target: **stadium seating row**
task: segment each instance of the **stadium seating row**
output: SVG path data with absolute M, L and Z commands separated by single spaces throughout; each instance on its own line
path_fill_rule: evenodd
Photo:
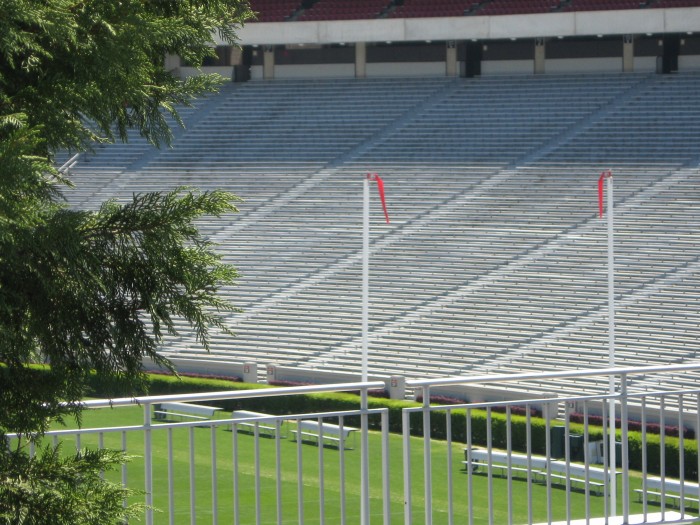
M 252 9 L 258 13 L 259 22 L 369 19 L 383 17 L 396 18 L 437 17 L 449 17 L 469 15 L 486 16 L 554 12 L 652 8 L 695 7 L 698 2 L 691 0 L 485 0 L 480 1 L 474 0 L 316 0 L 313 4 L 299 0 L 251 0 Z
M 700 305 L 699 199 L 697 138 L 700 134 L 700 75 L 610 74 L 452 79 L 434 78 L 254 82 L 230 85 L 185 116 L 189 127 L 176 137 L 174 149 L 146 151 L 140 142 L 102 147 L 74 169 L 77 188 L 68 195 L 72 204 L 90 208 L 106 198 L 128 199 L 133 191 L 163 190 L 181 185 L 227 189 L 244 197 L 237 216 L 203 220 L 200 225 L 241 273 L 240 285 L 223 291 L 244 312 L 230 316 L 236 338 L 216 334 L 212 347 L 213 355 L 249 361 L 360 372 L 361 177 L 368 171 L 380 172 L 385 180 L 392 224 L 384 224 L 379 206 L 372 208 L 371 373 L 421 376 L 534 370 L 603 366 L 607 364 L 606 222 L 597 218 L 596 180 L 602 169 L 613 168 L 616 200 L 618 324 L 617 356 L 620 364 L 672 363 L 695 358 Z M 181 338 L 169 341 L 164 350 L 169 355 L 198 355 L 194 341 L 183 325 Z M 599 390 L 605 386 L 582 379 L 562 387 L 562 393 Z M 646 377 L 639 384 L 658 382 L 658 378 Z

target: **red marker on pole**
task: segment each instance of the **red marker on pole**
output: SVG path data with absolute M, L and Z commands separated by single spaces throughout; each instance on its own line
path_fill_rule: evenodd
M 604 188 L 606 178 L 612 178 L 612 172 L 608 170 L 601 173 L 598 182 L 598 189 L 599 211 L 599 215 L 602 219 L 604 212 L 604 193 L 605 189 Z
M 383 180 L 381 178 L 378 174 L 374 173 L 375 174 L 367 174 L 366 178 L 369 181 L 376 181 L 378 190 L 386 221 L 388 225 L 390 222 L 386 203 Z

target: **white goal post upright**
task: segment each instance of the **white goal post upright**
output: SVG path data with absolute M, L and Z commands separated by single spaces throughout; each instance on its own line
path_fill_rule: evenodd
M 615 298 L 614 275 L 614 224 L 613 207 L 614 203 L 613 184 L 613 176 L 612 171 L 608 170 L 601 173 L 598 183 L 599 209 L 600 218 L 604 215 L 604 194 L 607 189 L 607 255 L 608 277 L 608 324 L 609 368 L 615 367 Z M 608 401 L 609 419 L 609 468 L 611 473 L 610 480 L 610 516 L 617 516 L 616 447 L 616 417 L 615 400 L 612 396 Z M 609 395 L 614 396 L 616 392 L 615 378 L 612 374 L 609 378 Z
M 383 180 L 376 174 L 366 174 L 363 184 L 363 238 L 362 263 L 362 382 L 368 382 L 369 303 L 369 269 L 370 247 L 370 191 L 369 186 L 370 182 L 376 182 L 387 224 L 389 220 L 384 193 Z M 360 525 L 369 525 L 370 521 L 369 496 L 369 440 L 367 414 L 361 414 L 361 492 Z M 362 390 L 361 409 L 366 410 L 368 406 L 367 390 Z
M 361 366 L 362 372 L 362 382 L 368 381 L 368 367 L 369 315 L 369 250 L 370 238 L 370 191 L 369 186 L 370 182 L 377 182 L 377 186 L 387 225 L 390 222 L 386 205 L 383 181 L 379 175 L 375 173 L 365 175 L 363 186 L 363 240 L 362 263 L 362 362 Z

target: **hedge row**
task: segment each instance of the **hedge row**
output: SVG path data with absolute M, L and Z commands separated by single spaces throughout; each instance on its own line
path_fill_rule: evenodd
M 329 411 L 347 411 L 360 409 L 360 401 L 358 395 L 347 393 L 325 393 L 293 396 L 278 396 L 240 400 L 229 400 L 209 403 L 229 411 L 244 409 L 279 415 L 309 413 Z M 184 377 L 180 378 L 163 375 L 150 375 L 149 394 L 154 395 L 268 388 L 276 388 L 266 385 L 250 384 L 221 380 Z M 369 408 L 388 408 L 390 432 L 402 433 L 402 412 L 404 408 L 422 406 L 415 402 L 369 397 Z M 472 444 L 483 446 L 487 444 L 487 415 L 484 410 L 470 410 L 472 438 Z M 666 475 L 674 477 L 679 477 L 679 438 L 667 436 L 665 440 L 666 460 Z M 532 453 L 545 455 L 546 432 L 547 427 L 544 419 L 531 417 Z M 685 453 L 685 478 L 698 480 L 698 453 L 696 440 L 685 439 L 684 443 Z M 511 415 L 511 428 L 513 449 L 522 452 L 526 451 L 526 416 Z M 492 411 L 492 446 L 506 449 L 507 420 L 505 414 Z M 647 472 L 655 474 L 660 474 L 660 436 L 647 434 Z M 467 414 L 464 409 L 449 410 L 451 416 L 452 440 L 466 443 Z M 642 456 L 641 433 L 630 431 L 628 435 L 630 468 L 642 471 Z M 436 439 L 447 439 L 447 410 L 437 410 L 431 418 L 431 436 Z M 422 413 L 410 417 L 411 435 L 423 436 Z M 589 440 L 603 440 L 602 428 L 589 425 Z M 572 422 L 569 429 L 572 434 L 583 434 L 584 425 Z M 102 398 L 99 381 L 93 381 L 91 395 Z M 349 417 L 343 423 L 352 426 L 359 426 L 358 418 Z M 369 422 L 372 428 L 380 428 L 380 419 L 372 417 Z

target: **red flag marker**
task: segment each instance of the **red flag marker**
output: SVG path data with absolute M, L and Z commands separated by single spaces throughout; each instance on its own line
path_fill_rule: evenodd
M 610 178 L 613 176 L 611 171 L 609 170 L 601 173 L 598 183 L 598 189 L 599 211 L 599 215 L 602 219 L 604 212 L 604 183 L 606 178 Z
M 367 174 L 366 178 L 370 181 L 376 181 L 382 206 L 387 224 L 391 223 L 390 222 L 386 203 L 383 180 L 378 174 L 374 173 L 375 174 Z

